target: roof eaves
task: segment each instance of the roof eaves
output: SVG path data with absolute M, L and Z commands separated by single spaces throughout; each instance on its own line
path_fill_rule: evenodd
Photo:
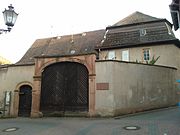
M 11 65 L 10 66 L 10 67 L 21 66 L 31 66 L 35 65 L 35 62 L 31 63 L 19 63 Z
M 49 55 L 37 56 L 33 58 L 51 58 L 64 57 L 72 57 L 77 56 L 88 55 L 92 55 L 92 54 L 96 55 L 98 53 L 93 52 L 95 53 L 91 52 L 92 53 L 84 53 L 80 54 L 68 55 Z
M 150 42 L 141 43 L 135 44 L 130 44 L 122 45 L 118 45 L 114 46 L 116 45 L 108 46 L 101 46 L 95 47 L 96 50 L 100 49 L 104 50 L 111 49 L 126 48 L 139 47 L 153 45 L 151 46 L 155 45 L 170 44 L 171 43 L 175 45 L 180 48 L 180 41 L 177 39 L 173 39 L 175 40 L 166 40 L 162 41 Z

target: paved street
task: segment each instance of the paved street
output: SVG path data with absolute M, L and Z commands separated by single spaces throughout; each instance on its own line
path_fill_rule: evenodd
M 158 110 L 153 112 L 134 115 L 131 115 L 127 117 L 115 118 L 42 118 L 34 119 L 26 118 L 4 119 L 0 119 L 0 135 L 180 135 L 180 108 L 170 108 L 168 109 Z M 135 130 L 127 130 L 123 127 L 132 126 L 127 128 Z M 137 126 L 137 131 L 133 128 Z M 16 128 L 18 129 L 15 131 L 11 131 Z

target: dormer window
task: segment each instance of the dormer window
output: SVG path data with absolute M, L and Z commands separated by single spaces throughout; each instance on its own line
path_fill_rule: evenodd
M 145 36 L 146 34 L 146 29 L 140 29 L 139 33 L 140 31 L 140 36 Z

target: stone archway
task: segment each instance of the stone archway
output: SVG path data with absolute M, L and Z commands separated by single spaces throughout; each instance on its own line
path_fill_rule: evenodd
M 32 102 L 32 106 L 31 117 L 41 117 L 42 115 L 42 113 L 40 111 L 40 99 L 41 91 L 42 73 L 46 67 L 50 66 L 49 65 L 61 62 L 73 62 L 78 63 L 83 65 L 87 68 L 88 74 L 88 91 L 89 98 L 88 96 L 88 114 L 89 116 L 93 116 L 95 113 L 95 75 L 95 62 L 96 58 L 95 54 L 91 54 L 89 55 L 76 56 L 62 57 L 37 57 L 35 60 L 35 72 L 33 85 Z
M 32 87 L 28 85 L 22 85 L 19 90 L 19 103 L 18 112 L 18 116 L 23 117 L 29 117 L 31 112 L 32 96 Z
M 13 116 L 17 117 L 19 113 L 19 107 L 20 103 L 19 105 L 20 99 L 20 98 L 21 93 L 19 92 L 23 91 L 22 88 L 25 89 L 23 87 L 25 86 L 26 89 L 28 86 L 28 90 L 27 91 L 31 90 L 30 91 L 31 95 L 32 93 L 33 86 L 32 83 L 28 82 L 22 82 L 18 84 L 17 83 L 16 90 L 14 90 L 14 110 L 13 108 L 14 112 L 14 115 Z M 32 96 L 31 99 L 29 102 L 30 103 L 32 103 Z M 31 109 L 32 104 L 30 107 Z M 30 109 L 29 111 L 31 111 Z

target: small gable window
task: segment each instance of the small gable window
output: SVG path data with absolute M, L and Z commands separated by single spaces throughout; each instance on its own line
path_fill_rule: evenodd
M 146 34 L 146 29 L 140 29 L 139 33 L 140 31 L 140 36 L 145 36 Z
M 149 61 L 150 59 L 150 49 L 143 49 L 143 57 L 144 61 Z

